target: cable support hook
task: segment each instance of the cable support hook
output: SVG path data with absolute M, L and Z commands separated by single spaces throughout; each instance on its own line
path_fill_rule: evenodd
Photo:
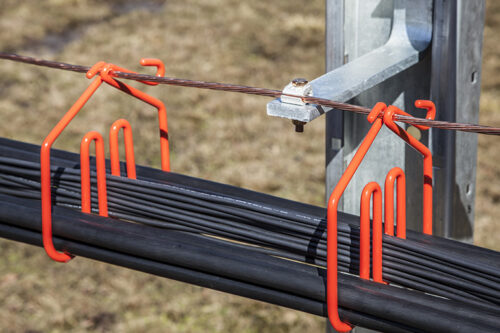
M 66 262 L 72 259 L 72 255 L 65 252 L 59 252 L 55 249 L 52 238 L 52 208 L 50 158 L 51 148 L 54 142 L 100 86 L 104 82 L 157 108 L 159 121 L 161 152 L 161 160 L 162 170 L 166 171 L 170 171 L 167 121 L 166 109 L 163 103 L 157 99 L 137 89 L 119 81 L 111 77 L 113 71 L 117 71 L 129 73 L 134 73 L 118 66 L 100 61 L 93 66 L 87 71 L 86 76 L 90 79 L 96 77 L 82 94 L 61 119 L 49 133 L 42 143 L 40 151 L 41 204 L 42 218 L 42 235 L 44 248 L 49 257 L 54 260 L 60 262 Z M 152 59 L 142 59 L 140 63 L 144 66 L 157 66 L 157 76 L 164 76 L 164 66 L 160 60 Z M 155 82 L 143 81 L 140 82 L 154 86 Z M 96 147 L 99 147 L 99 142 Z

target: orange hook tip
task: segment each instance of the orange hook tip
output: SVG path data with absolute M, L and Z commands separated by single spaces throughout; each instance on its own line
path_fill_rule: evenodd
M 155 76 L 159 77 L 163 77 L 165 74 L 165 66 L 163 62 L 161 60 L 153 58 L 142 58 L 139 63 L 143 66 L 153 66 L 157 67 L 157 70 Z M 140 82 L 150 85 L 158 85 L 158 82 L 142 81 Z
M 140 64 L 143 66 L 155 66 L 157 67 L 157 71 L 156 76 L 164 76 L 165 72 L 165 66 L 163 62 L 159 59 L 153 58 L 143 58 L 140 60 Z
M 428 100 L 416 100 L 414 105 L 418 108 L 425 109 L 427 110 L 427 115 L 426 113 L 425 119 L 431 120 L 435 120 L 436 109 L 435 105 L 432 101 Z M 420 125 L 418 128 L 422 130 L 428 130 L 429 128 L 430 127 Z

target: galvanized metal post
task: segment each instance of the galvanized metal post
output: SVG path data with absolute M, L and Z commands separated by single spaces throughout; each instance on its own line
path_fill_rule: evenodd
M 397 106 L 415 115 L 413 103 L 416 99 L 432 99 L 437 107 L 437 119 L 443 120 L 476 123 L 478 119 L 480 86 L 482 36 L 484 23 L 484 0 L 433 0 L 432 46 L 422 56 L 418 63 L 355 97 L 351 103 L 370 107 L 380 101 Z M 471 242 L 473 234 L 477 135 L 432 129 L 427 133 L 422 132 L 421 141 L 430 146 L 434 159 L 434 234 Z M 415 2 L 383 0 L 326 0 L 326 68 L 327 72 L 343 65 L 383 45 L 389 38 L 394 18 L 394 6 L 412 6 Z M 407 178 L 407 226 L 414 230 L 421 230 L 422 218 L 422 158 L 388 131 L 382 131 L 345 192 L 340 206 L 342 211 L 358 214 L 361 191 L 368 182 L 376 181 L 383 187 L 386 173 L 393 167 L 398 166 L 405 170 Z M 326 113 L 326 195 L 327 199 L 370 126 L 363 116 L 333 110 Z M 368 332 L 361 328 L 356 328 L 355 332 Z M 333 332 L 332 328 L 327 326 L 327 331 Z
M 482 45 L 485 7 L 484 0 L 464 0 L 454 1 L 436 0 L 434 6 L 434 24 L 431 79 L 431 99 L 436 103 L 438 119 L 461 122 L 478 123 L 480 89 Z M 435 233 L 446 237 L 471 242 L 473 237 L 477 144 L 477 135 L 450 131 L 431 130 L 431 147 L 434 157 L 435 196 L 440 199 L 434 203 Z

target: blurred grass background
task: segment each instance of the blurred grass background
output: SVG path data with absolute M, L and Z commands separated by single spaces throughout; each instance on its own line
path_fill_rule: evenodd
M 280 89 L 293 77 L 314 78 L 324 72 L 324 0 L 304 1 L 239 1 L 235 0 L 139 1 L 56 0 L 40 1 L 0 0 L 0 50 L 86 65 L 105 60 L 137 71 L 148 72 L 153 69 L 140 69 L 140 57 L 157 57 L 165 62 L 168 76 L 251 85 Z M 52 263 L 41 249 L 0 239 L 0 332 L 116 331 L 121 332 L 286 332 L 323 331 L 324 320 L 314 316 L 80 258 L 66 265 Z M 167 105 L 173 171 L 252 189 L 317 205 L 324 206 L 324 122 L 318 120 L 306 126 L 305 133 L 296 135 L 290 122 L 264 115 L 267 98 L 168 86 L 148 87 L 142 85 L 141 89 L 161 98 Z M 0 60 L 0 136 L 38 144 L 89 83 L 81 74 L 45 69 Z M 82 135 L 91 129 L 106 133 L 112 122 L 121 117 L 128 119 L 133 127 L 137 163 L 159 167 L 156 115 L 154 110 L 106 86 L 95 95 L 58 140 L 55 147 L 77 152 Z M 475 244 L 500 250 L 500 226 L 495 217 L 500 215 L 500 168 L 497 163 L 500 146 L 498 137 L 480 136 L 476 209 Z M 500 25 L 500 1 L 487 0 L 480 122 L 500 127 L 500 78 L 496 75 L 500 69 L 500 46 L 496 38 Z

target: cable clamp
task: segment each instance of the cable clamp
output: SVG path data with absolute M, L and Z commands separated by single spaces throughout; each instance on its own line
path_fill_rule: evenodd
M 281 97 L 281 102 L 291 104 L 298 105 L 302 105 L 302 106 L 307 104 L 302 98 L 297 96 L 309 97 L 308 96 L 313 96 L 313 92 L 311 84 L 304 78 L 297 78 L 293 80 L 283 89 Z M 293 94 L 295 96 L 289 96 Z

